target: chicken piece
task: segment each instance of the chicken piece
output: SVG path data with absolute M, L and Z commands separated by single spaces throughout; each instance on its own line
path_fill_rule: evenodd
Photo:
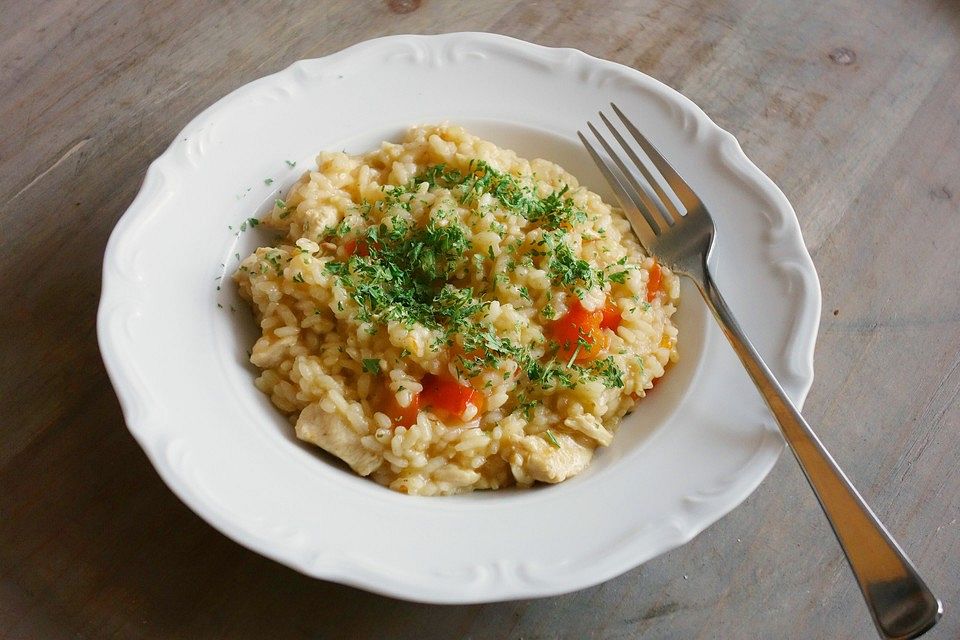
M 355 471 L 362 476 L 368 476 L 382 465 L 382 458 L 364 447 L 358 434 L 352 430 L 343 418 L 337 415 L 324 412 L 316 402 L 303 408 L 295 427 L 297 437 L 305 441 L 313 443 L 345 461 Z
M 560 447 L 555 447 L 541 435 L 531 435 L 523 437 L 515 446 L 522 459 L 521 467 L 524 473 L 534 480 L 551 483 L 558 483 L 583 471 L 592 459 L 593 449 L 582 444 L 568 434 L 556 433 L 554 438 Z

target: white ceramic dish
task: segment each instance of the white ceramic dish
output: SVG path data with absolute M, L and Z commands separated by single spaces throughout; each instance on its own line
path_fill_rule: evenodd
M 288 425 L 251 383 L 255 374 L 244 353 L 255 337 L 253 323 L 229 281 L 236 259 L 260 240 L 256 232 L 234 233 L 244 219 L 258 214 L 328 147 L 360 152 L 399 135 L 410 124 L 450 120 L 523 155 L 554 159 L 604 196 L 611 195 L 575 137 L 576 128 L 612 99 L 650 136 L 707 203 L 718 224 L 716 276 L 746 329 L 794 401 L 801 404 L 812 382 L 812 358 L 820 307 L 819 284 L 793 211 L 780 190 L 745 157 L 736 141 L 681 94 L 634 70 L 569 49 L 551 49 L 500 36 L 470 33 L 435 36 L 398 36 L 369 41 L 322 59 L 306 60 L 236 90 L 196 117 L 149 169 L 141 191 L 113 233 L 106 252 L 98 331 L 103 356 L 131 431 L 171 489 L 209 523 L 238 542 L 306 574 L 412 600 L 449 603 L 481 602 L 562 593 L 602 582 L 688 540 L 744 500 L 766 475 L 783 446 L 768 412 L 692 288 L 687 286 L 679 315 L 681 361 L 623 424 L 612 447 L 601 452 L 587 472 L 558 486 L 441 498 L 400 496 L 356 475 L 318 450 L 298 443 Z

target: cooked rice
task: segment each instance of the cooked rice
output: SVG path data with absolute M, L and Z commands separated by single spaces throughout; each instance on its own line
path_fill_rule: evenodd
M 663 267 L 661 292 L 646 299 L 653 260 L 643 254 L 624 217 L 557 165 L 542 159 L 529 161 L 453 126 L 412 127 L 402 144 L 387 143 L 362 157 L 327 151 L 318 156 L 316 169 L 305 173 L 262 223 L 285 234 L 279 246 L 263 247 L 243 260 L 234 278 L 259 319 L 262 336 L 253 347 L 250 361 L 263 371 L 255 383 L 295 425 L 297 435 L 344 459 L 354 470 L 398 491 L 426 496 L 564 480 L 586 468 L 596 447 L 609 445 L 621 419 L 677 358 L 677 330 L 671 321 L 679 295 L 679 279 Z M 523 348 L 544 363 L 551 359 L 551 326 L 566 313 L 578 294 L 587 313 L 602 308 L 606 300 L 623 314 L 617 330 L 603 329 L 609 344 L 600 355 L 616 366 L 622 386 L 584 375 L 567 386 L 534 384 L 517 358 L 500 357 L 468 382 L 483 394 L 482 412 L 472 403 L 459 418 L 424 407 L 410 426 L 398 426 L 383 408 L 383 393 L 392 394 L 397 407 L 407 407 L 423 390 L 421 382 L 427 374 L 464 377 L 444 329 L 402 319 L 369 318 L 349 286 L 331 271 L 330 263 L 348 264 L 346 238 L 382 223 L 393 229 L 395 216 L 421 229 L 431 217 L 440 225 L 460 225 L 468 242 L 464 259 L 449 279 L 459 288 L 472 287 L 487 304 L 469 320 L 473 326 L 491 325 L 497 336 Z M 476 174 L 479 160 L 527 186 L 542 199 L 569 186 L 564 196 L 587 215 L 563 236 L 574 257 L 615 278 L 575 286 L 559 281 L 534 250 L 544 242 L 545 223 L 520 216 L 489 192 L 467 201 L 460 190 L 410 181 L 438 164 L 466 175 Z M 408 187 L 388 194 L 390 185 Z

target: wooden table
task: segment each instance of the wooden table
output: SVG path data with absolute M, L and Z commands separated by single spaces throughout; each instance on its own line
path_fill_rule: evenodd
M 547 45 L 570 46 L 641 69 L 682 91 L 739 138 L 749 156 L 781 186 L 794 205 L 823 284 L 824 303 L 814 385 L 804 412 L 946 603 L 948 614 L 929 638 L 960 637 L 960 466 L 960 257 L 960 5 L 950 1 L 714 2 L 683 0 L 546 2 L 406 0 L 308 3 L 116 2 L 2 0 L 0 7 L 0 409 L 0 636 L 10 638 L 870 638 L 872 627 L 846 564 L 794 461 L 787 455 L 746 503 L 689 544 L 595 588 L 555 598 L 463 607 L 417 605 L 307 578 L 235 545 L 199 519 L 168 491 L 128 433 L 99 357 L 94 331 L 102 257 L 108 234 L 135 194 L 147 166 L 194 115 L 228 91 L 303 58 L 322 56 L 364 39 L 392 33 L 492 30 Z

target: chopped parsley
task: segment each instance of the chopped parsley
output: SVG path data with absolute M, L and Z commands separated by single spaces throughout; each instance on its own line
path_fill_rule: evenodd
M 487 305 L 474 298 L 472 290 L 459 288 L 447 282 L 464 264 L 466 252 L 471 246 L 464 229 L 455 224 L 441 224 L 434 216 L 420 229 L 413 228 L 405 218 L 394 217 L 387 222 L 367 228 L 358 238 L 369 248 L 367 257 L 355 254 L 344 261 L 331 261 L 326 264 L 326 270 L 337 277 L 359 307 L 359 319 L 363 322 L 384 323 L 390 321 L 401 321 L 409 325 L 419 323 L 431 329 L 448 329 L 456 331 Z
M 569 191 L 568 185 L 544 197 L 538 196 L 534 188 L 515 176 L 497 170 L 483 160 L 472 160 L 465 174 L 457 169 L 447 169 L 444 164 L 434 165 L 413 179 L 414 183 L 426 182 L 430 188 L 441 187 L 459 192 L 461 205 L 471 202 L 486 193 L 493 195 L 507 210 L 532 222 L 538 223 L 548 229 L 572 226 L 586 221 L 587 214 L 577 207 L 571 198 L 566 195 Z
M 526 374 L 530 382 L 545 390 L 555 387 L 572 388 L 576 386 L 577 375 L 574 369 L 554 360 L 550 360 L 544 363 L 538 361 L 530 362 L 526 369 Z
M 554 283 L 564 286 L 587 290 L 603 286 L 605 278 L 602 270 L 594 269 L 587 261 L 575 256 L 572 249 L 563 239 L 564 234 L 561 230 L 556 232 L 544 234 L 543 242 L 550 250 L 547 270 Z
M 520 393 L 518 399 L 518 403 L 514 411 L 519 411 L 523 414 L 525 419 L 531 420 L 534 407 L 538 404 L 537 400 L 528 398 L 525 393 Z
M 276 208 L 280 209 L 280 213 L 277 215 L 281 219 L 285 219 L 294 211 L 296 207 L 292 205 L 288 205 L 283 199 L 277 198 L 274 203 Z
M 607 356 L 606 358 L 600 359 L 593 363 L 591 368 L 592 372 L 596 378 L 600 379 L 607 388 L 624 388 L 623 373 L 615 363 L 612 356 Z
M 551 446 L 557 449 L 561 448 L 560 444 L 551 430 L 547 429 L 544 433 L 544 437 Z
M 269 251 L 264 258 L 274 269 L 278 275 L 283 272 L 283 266 L 281 261 L 282 257 L 280 251 L 274 249 Z
M 587 221 L 587 214 L 575 205 L 567 186 L 541 197 L 530 180 L 499 171 L 482 160 L 475 160 L 463 171 L 437 163 L 405 184 L 382 187 L 382 198 L 356 205 L 363 222 L 353 216 L 321 231 L 316 239 L 321 242 L 331 241 L 347 249 L 316 256 L 357 308 L 357 319 L 371 335 L 393 321 L 411 328 L 419 324 L 435 334 L 430 348 L 436 351 L 451 349 L 452 364 L 467 378 L 493 371 L 507 379 L 516 373 L 519 386 L 515 409 L 529 419 L 543 390 L 573 388 L 587 380 L 599 380 L 608 388 L 623 388 L 623 373 L 611 355 L 587 364 L 576 364 L 576 356 L 591 345 L 582 338 L 571 358 L 557 359 L 558 343 L 539 339 L 523 345 L 501 335 L 485 318 L 498 285 L 531 302 L 533 297 L 527 286 L 513 285 L 506 273 L 519 267 L 544 269 L 553 283 L 582 297 L 586 291 L 603 287 L 607 281 L 624 285 L 630 267 L 623 258 L 610 274 L 575 255 L 569 236 L 578 224 Z M 495 221 L 488 226 L 502 237 L 502 249 L 474 249 L 469 231 L 442 199 L 431 205 L 425 221 L 413 222 L 410 214 L 427 206 L 417 200 L 423 193 L 424 182 L 429 189 L 448 188 L 460 205 L 479 205 L 479 198 L 489 193 L 507 211 L 538 227 L 540 236 L 507 237 L 507 227 Z M 268 249 L 261 257 L 260 272 L 267 273 L 271 267 L 280 275 L 290 258 L 278 249 Z M 539 315 L 550 321 L 558 317 L 549 291 Z M 362 370 L 375 375 L 382 373 L 380 359 L 364 358 Z M 492 284 L 480 291 L 464 283 L 474 274 Z M 281 220 L 295 209 L 278 197 L 274 203 Z M 552 446 L 561 446 L 551 431 L 543 433 Z M 505 265 L 497 265 L 498 253 L 510 257 Z M 303 284 L 304 274 L 297 271 L 292 281 Z M 244 223 L 252 228 L 261 222 L 252 217 Z M 473 220 L 487 219 L 481 207 Z M 410 356 L 405 349 L 399 358 Z

